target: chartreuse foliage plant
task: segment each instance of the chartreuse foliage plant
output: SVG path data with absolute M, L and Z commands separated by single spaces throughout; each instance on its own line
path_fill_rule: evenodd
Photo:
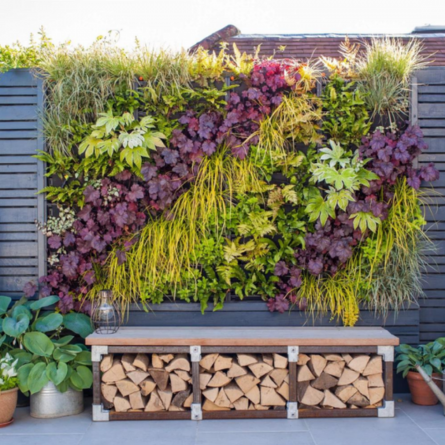
M 193 53 L 149 49 L 138 42 L 133 52 L 116 47 L 113 35 L 98 38 L 91 46 L 54 45 L 47 37 L 28 49 L 22 47 L 15 55 L 6 47 L 0 53 L 4 67 L 31 66 L 43 79 L 47 94 L 44 127 L 48 150 L 35 156 L 46 163 L 48 177 L 58 177 L 58 183 L 41 191 L 58 206 L 59 214 L 38 225 L 48 239 L 49 274 L 26 286 L 25 295 L 58 296 L 56 319 L 72 316 L 72 310 L 88 313 L 99 289 L 110 288 L 124 310 L 133 302 L 142 302 L 146 310 L 168 298 L 200 303 L 202 311 L 221 308 L 228 295 L 241 299 L 257 296 L 264 300 L 271 311 L 286 312 L 295 306 L 313 316 L 327 312 L 350 327 L 358 321 L 360 307 L 364 306 L 384 315 L 400 310 L 422 294 L 420 281 L 425 255 L 432 246 L 422 229 L 425 222 L 422 213 L 425 203 L 420 184 L 438 179 L 438 173 L 432 164 L 415 168 L 414 160 L 427 147 L 420 128 L 406 124 L 400 117 L 406 111 L 410 76 L 424 65 L 417 40 L 406 44 L 394 39 L 371 40 L 360 53 L 360 46 L 346 41 L 341 46 L 341 60 L 320 59 L 330 73 L 321 73 L 318 63 L 247 54 L 226 45 L 216 52 L 199 49 Z M 47 373 L 63 376 L 61 385 L 86 386 L 84 368 L 74 358 L 68 362 L 66 375 L 58 358 L 48 352 L 55 363 Z M 47 368 L 50 356 L 34 354 L 28 365 Z M 19 327 L 27 321 L 19 313 L 8 315 Z M 76 345 L 60 345 L 49 339 L 55 349 Z M 32 331 L 45 335 L 31 322 Z
M 58 302 L 60 297 L 50 296 L 34 301 L 29 301 L 24 297 L 9 308 L 12 299 L 8 297 L 0 296 L 0 322 L 1 330 L 0 345 L 1 351 L 6 351 L 6 357 L 12 357 L 13 364 L 4 365 L 17 370 L 18 386 L 23 393 L 36 394 L 51 380 L 60 392 L 65 392 L 69 387 L 79 391 L 90 388 L 92 384 L 91 359 L 91 354 L 83 344 L 72 344 L 74 337 L 71 332 L 84 338 L 93 331 L 89 317 L 79 313 L 70 313 L 63 315 L 57 312 L 46 312 L 42 314 L 42 310 Z

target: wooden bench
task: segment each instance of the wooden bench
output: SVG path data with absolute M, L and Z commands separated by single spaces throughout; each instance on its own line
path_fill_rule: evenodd
M 86 344 L 92 346 L 93 374 L 93 421 L 160 419 L 272 418 L 347 417 L 394 417 L 393 384 L 394 348 L 400 341 L 383 328 L 303 327 L 267 327 L 245 328 L 221 327 L 208 328 L 194 327 L 135 328 L 123 327 L 116 334 L 106 335 L 93 334 L 86 338 Z

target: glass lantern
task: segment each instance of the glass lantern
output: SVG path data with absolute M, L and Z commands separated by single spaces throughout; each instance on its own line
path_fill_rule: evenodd
M 92 319 L 96 334 L 113 334 L 117 332 L 120 326 L 121 319 L 119 310 L 117 306 L 113 301 L 112 290 L 100 290 L 98 296 L 97 305 L 93 306 Z

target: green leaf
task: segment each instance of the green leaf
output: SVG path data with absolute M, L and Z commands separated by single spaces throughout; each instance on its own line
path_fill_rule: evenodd
M 92 365 L 91 356 L 91 352 L 89 351 L 81 351 L 75 358 L 75 362 L 82 365 L 90 366 Z
M 61 299 L 57 296 L 53 295 L 46 297 L 37 300 L 30 305 L 31 309 L 35 311 L 40 309 L 57 303 Z
M 11 298 L 6 296 L 0 296 L 0 315 L 2 315 L 6 313 L 11 302 Z
M 18 360 L 17 364 L 17 368 L 21 367 L 22 365 L 30 363 L 32 360 L 33 356 L 32 354 L 21 349 L 17 349 L 15 350 L 10 352 L 10 353 L 14 358 Z
M 74 389 L 78 390 L 82 390 L 83 388 L 83 381 L 82 377 L 78 374 L 78 372 L 73 370 L 72 374 L 71 372 L 70 381 L 73 386 L 74 384 Z
M 29 391 L 28 380 L 29 375 L 35 364 L 31 363 L 27 363 L 29 364 L 22 365 L 18 370 L 18 375 L 19 387 L 21 392 L 26 393 Z
M 46 374 L 49 380 L 53 382 L 56 386 L 61 384 L 67 375 L 68 369 L 67 365 L 63 362 L 59 362 L 58 365 L 54 362 L 50 362 L 52 363 L 49 363 L 46 369 Z
M 17 318 L 19 315 L 23 314 L 25 315 L 31 320 L 33 316 L 29 309 L 26 306 L 22 305 L 18 305 L 14 307 L 11 314 L 13 318 Z
M 87 315 L 79 313 L 70 313 L 63 316 L 64 318 L 63 325 L 68 329 L 84 338 L 91 334 L 94 330 L 92 326 L 91 319 Z
M 329 204 L 329 203 L 324 201 L 323 197 L 319 196 L 311 199 L 308 204 L 305 210 L 310 216 L 310 222 L 316 221 L 319 217 L 322 225 L 324 226 L 329 216 L 335 219 L 335 211 Z
M 47 332 L 55 330 L 60 327 L 63 322 L 63 316 L 59 313 L 52 313 L 44 317 L 38 319 L 35 325 L 35 329 L 41 332 Z
M 8 317 L 4 319 L 2 327 L 4 332 L 8 335 L 12 337 L 16 338 L 25 333 L 29 325 L 29 319 L 27 315 L 23 314 L 19 314 L 17 318 Z
M 66 336 L 65 336 L 58 339 L 52 339 L 52 342 L 57 346 L 64 346 L 70 343 L 74 338 L 74 336 L 70 335 Z
M 51 357 L 54 350 L 54 345 L 48 337 L 44 334 L 40 332 L 30 332 L 25 334 L 24 339 L 24 346 L 31 352 L 39 356 L 47 357 Z
M 93 376 L 91 371 L 88 367 L 81 365 L 77 367 L 77 373 L 80 377 L 82 380 L 82 389 L 88 389 L 92 386 L 93 380 Z
M 48 382 L 48 378 L 46 374 L 46 364 L 42 362 L 38 362 L 40 363 L 35 364 L 31 370 L 28 377 L 28 385 L 30 393 L 34 394 L 40 391 Z
M 82 352 L 81 348 L 75 345 L 67 345 L 55 349 L 53 354 L 53 358 L 57 361 L 61 361 L 66 363 L 71 361 L 74 360 L 77 355 Z

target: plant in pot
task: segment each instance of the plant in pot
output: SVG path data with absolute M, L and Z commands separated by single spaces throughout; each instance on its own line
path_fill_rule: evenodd
M 77 414 L 83 410 L 83 390 L 92 387 L 91 354 L 83 343 L 76 343 L 73 333 L 83 338 L 93 332 L 89 316 L 78 313 L 61 314 L 47 309 L 42 314 L 42 309 L 48 308 L 60 300 L 56 295 L 33 301 L 23 298 L 8 309 L 11 302 L 10 297 L 0 297 L 0 324 L 3 335 L 0 339 L 0 347 L 6 350 L 17 361 L 19 389 L 25 394 L 30 394 L 31 416 L 42 418 L 58 417 Z
M 13 422 L 13 415 L 15 411 L 17 403 L 18 385 L 17 371 L 16 367 L 17 363 L 17 359 L 14 360 L 12 356 L 7 353 L 4 358 L 0 358 L 0 428 L 7 426 Z
M 398 363 L 397 368 L 397 372 L 402 372 L 403 377 L 407 378 L 412 398 L 413 403 L 420 405 L 434 405 L 438 403 L 438 399 L 431 390 L 420 374 L 416 371 L 416 365 L 420 365 L 428 375 L 432 377 L 436 384 L 441 387 L 440 382 L 445 363 L 445 337 L 441 337 L 433 342 L 415 347 L 405 344 L 400 345 L 396 350 L 398 354 L 396 360 Z

